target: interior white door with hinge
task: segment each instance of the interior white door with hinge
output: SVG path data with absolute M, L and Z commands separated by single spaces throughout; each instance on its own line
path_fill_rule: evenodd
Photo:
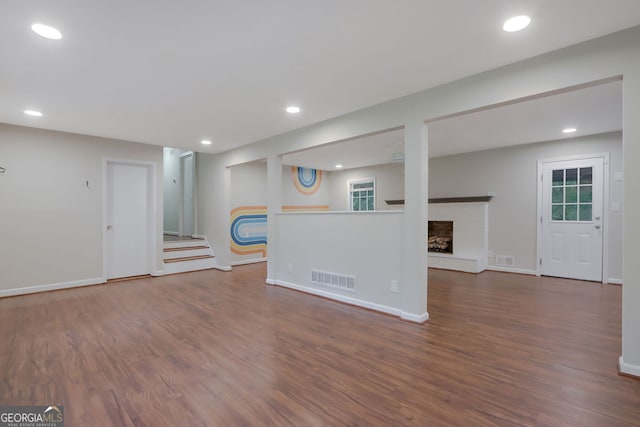
M 539 261 L 538 272 L 543 275 L 602 282 L 603 276 L 603 227 L 604 185 L 605 155 L 596 157 L 557 161 L 539 161 L 539 177 L 540 181 L 539 198 L 540 229 L 538 235 L 538 243 Z
M 142 164 L 133 164 L 107 161 L 106 166 L 105 231 L 105 267 L 107 279 L 126 277 L 150 274 L 153 248 L 153 231 L 152 192 L 150 166 Z

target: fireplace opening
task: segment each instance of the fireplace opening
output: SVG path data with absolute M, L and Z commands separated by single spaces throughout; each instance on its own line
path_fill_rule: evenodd
M 448 253 L 453 254 L 453 221 L 428 221 L 428 251 L 431 252 Z

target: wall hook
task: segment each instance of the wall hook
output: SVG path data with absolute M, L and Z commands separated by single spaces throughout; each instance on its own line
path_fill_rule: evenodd
M 0 166 L 0 174 L 4 174 L 6 171 L 6 169 L 5 168 Z

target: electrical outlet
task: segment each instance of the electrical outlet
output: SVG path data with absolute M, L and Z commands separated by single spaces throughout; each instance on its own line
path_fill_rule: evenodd
M 392 280 L 391 283 L 391 288 L 390 288 L 392 293 L 397 293 L 398 291 L 398 281 L 396 280 Z

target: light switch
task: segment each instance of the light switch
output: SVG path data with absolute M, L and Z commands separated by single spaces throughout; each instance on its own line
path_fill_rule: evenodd
M 615 180 L 618 181 L 623 181 L 624 179 L 624 177 L 623 172 L 615 172 Z
M 619 202 L 611 202 L 611 211 L 616 212 L 620 211 L 620 206 Z

